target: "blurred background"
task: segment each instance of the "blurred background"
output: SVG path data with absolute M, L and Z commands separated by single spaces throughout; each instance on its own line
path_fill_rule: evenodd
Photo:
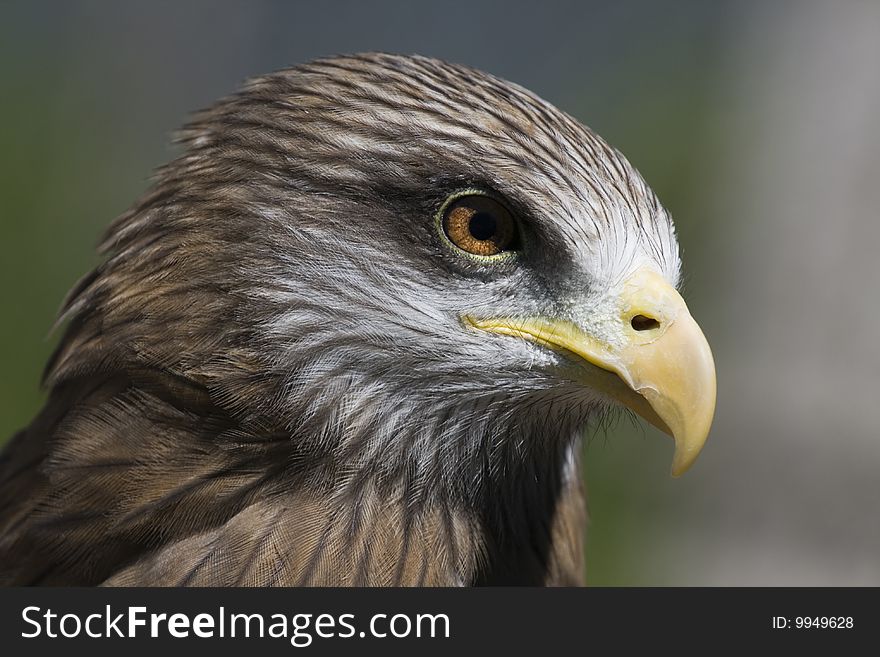
M 27 423 L 41 404 L 40 372 L 57 336 L 48 336 L 57 308 L 71 284 L 98 262 L 93 249 L 103 228 L 145 189 L 152 169 L 175 155 L 169 136 L 194 111 L 235 90 L 246 77 L 325 55 L 372 50 L 425 54 L 472 65 L 526 86 L 587 124 L 623 151 L 644 175 L 676 219 L 685 258 L 685 297 L 714 349 L 719 380 L 716 425 L 697 466 L 679 481 L 669 478 L 672 444 L 653 429 L 626 424 L 590 439 L 586 456 L 592 521 L 588 546 L 588 581 L 594 585 L 880 585 L 880 431 L 877 426 L 880 302 L 880 3 L 774 1 L 446 2 L 380 2 L 0 2 L 0 443 Z

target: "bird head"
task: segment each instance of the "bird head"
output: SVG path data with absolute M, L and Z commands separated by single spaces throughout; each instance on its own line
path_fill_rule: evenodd
M 182 134 L 184 153 L 161 171 L 153 189 L 111 228 L 105 243 L 108 262 L 73 294 L 67 314 L 100 317 L 101 344 L 83 337 L 64 344 L 50 369 L 55 380 L 106 363 L 146 362 L 203 384 L 215 401 L 252 430 L 267 427 L 294 435 L 299 451 L 400 478 L 403 471 L 422 481 L 434 477 L 464 487 L 518 459 L 561 450 L 606 409 L 623 405 L 675 438 L 674 475 L 691 466 L 708 434 L 715 402 L 714 366 L 706 341 L 677 291 L 680 263 L 673 223 L 653 193 L 623 156 L 580 123 L 518 86 L 468 68 L 419 57 L 368 55 L 323 60 L 252 80 L 238 93 L 196 116 Z
M 35 421 L 11 443 L 0 474 L 0 494 L 16 503 L 0 520 L 0 581 L 16 583 L 216 584 L 572 583 L 581 581 L 585 514 L 580 484 L 578 439 L 591 421 L 627 407 L 675 438 L 674 475 L 691 466 L 708 434 L 715 403 L 714 367 L 707 343 L 677 291 L 680 263 L 672 220 L 627 159 L 583 125 L 518 86 L 468 68 L 424 58 L 373 54 L 323 60 L 254 79 L 236 94 L 199 113 L 181 135 L 183 153 L 159 171 L 151 189 L 110 228 L 103 245 L 106 260 L 75 287 L 63 309 L 68 328 L 48 366 L 49 401 Z

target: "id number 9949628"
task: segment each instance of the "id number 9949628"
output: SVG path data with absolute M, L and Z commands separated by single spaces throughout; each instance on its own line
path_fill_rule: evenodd
M 772 618 L 772 625 L 773 629 L 852 629 L 854 626 L 854 619 L 850 616 L 800 616 L 792 618 L 777 616 Z

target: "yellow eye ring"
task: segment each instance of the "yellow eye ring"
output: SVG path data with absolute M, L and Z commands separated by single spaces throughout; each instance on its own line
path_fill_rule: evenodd
M 441 226 L 445 235 L 453 245 L 470 255 L 484 258 L 500 255 L 509 250 L 515 241 L 517 229 L 516 223 L 511 213 L 503 204 L 491 197 L 477 193 L 471 193 L 452 198 L 444 206 L 440 220 Z

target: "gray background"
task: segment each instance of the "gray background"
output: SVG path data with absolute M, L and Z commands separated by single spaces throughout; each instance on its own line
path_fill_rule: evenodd
M 875 421 L 880 364 L 877 248 L 880 243 L 880 2 L 444 2 L 156 2 L 0 3 L 0 442 L 29 420 L 42 400 L 38 376 L 55 338 L 46 336 L 61 298 L 74 281 L 96 263 L 93 248 L 102 228 L 143 190 L 151 170 L 174 154 L 168 136 L 194 110 L 235 89 L 245 77 L 324 55 L 370 50 L 426 54 L 473 65 L 527 86 L 589 125 L 626 153 L 673 213 L 679 226 L 687 276 L 685 296 L 714 348 L 719 378 L 717 422 L 700 462 L 683 479 L 668 478 L 672 444 L 650 428 L 621 426 L 591 439 L 586 453 L 592 521 L 588 552 L 591 584 L 880 585 L 880 530 L 878 526 L 880 439 Z

